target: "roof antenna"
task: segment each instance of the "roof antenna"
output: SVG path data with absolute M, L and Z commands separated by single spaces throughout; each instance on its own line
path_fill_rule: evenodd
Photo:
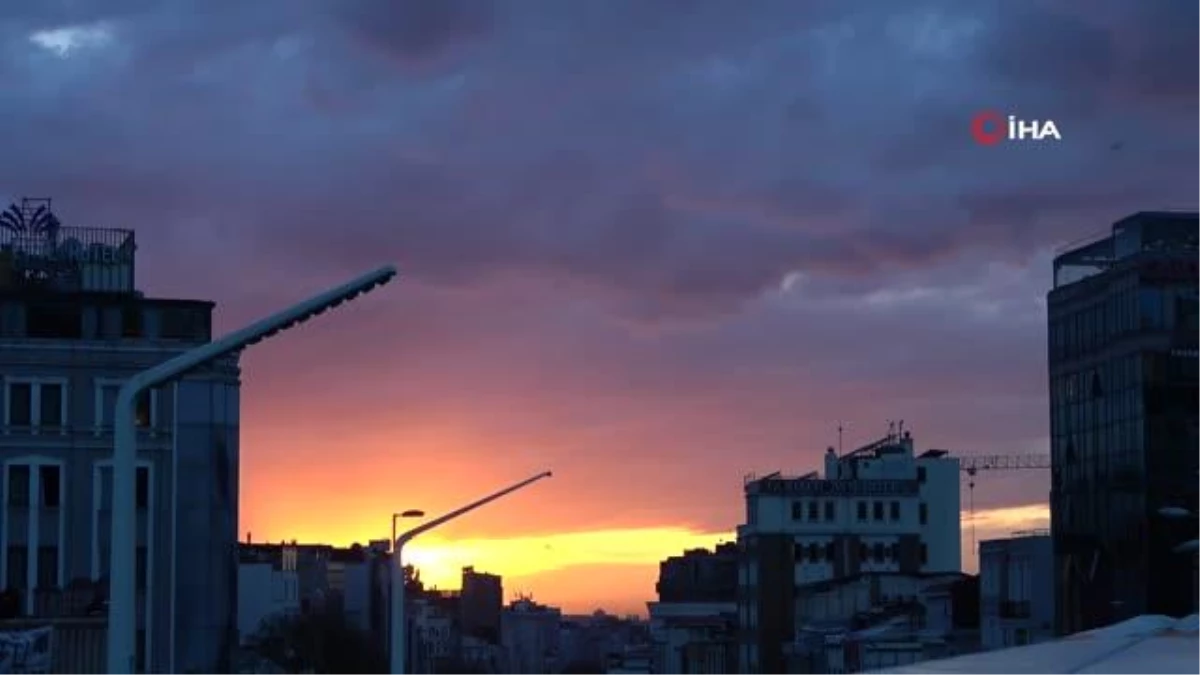
M 838 438 L 838 451 L 839 457 L 842 453 L 843 449 L 843 432 L 844 430 L 842 425 L 840 422 L 837 428 Z

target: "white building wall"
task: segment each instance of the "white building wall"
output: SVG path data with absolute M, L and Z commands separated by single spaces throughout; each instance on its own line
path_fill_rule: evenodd
M 861 542 L 873 548 L 878 543 L 889 549 L 902 535 L 918 533 L 926 548 L 926 557 L 920 571 L 934 573 L 961 571 L 960 478 L 958 460 L 947 457 L 916 459 L 907 454 L 860 461 L 857 474 L 861 480 L 914 480 L 922 468 L 925 478 L 915 496 L 887 495 L 806 497 L 781 494 L 760 494 L 748 505 L 755 510 L 751 523 L 741 528 L 744 533 L 794 534 L 797 545 L 823 547 L 833 541 L 835 536 L 858 536 Z M 805 555 L 797 560 L 796 584 L 815 583 L 833 578 L 833 564 L 823 555 L 814 562 Z M 859 565 L 862 572 L 898 572 L 899 563 L 888 555 L 878 562 L 873 555 Z M 840 464 L 833 475 L 849 481 L 849 472 Z M 920 522 L 924 510 L 925 522 Z
M 370 560 L 364 562 L 352 563 L 347 563 L 344 568 L 343 610 L 349 623 L 362 630 L 370 630 L 370 603 L 372 584 Z
M 936 459 L 917 459 L 917 466 L 925 469 L 926 481 L 920 485 L 921 500 L 928 505 L 928 523 L 921 528 L 921 537 L 928 547 L 928 561 L 922 570 L 929 572 L 958 572 L 962 570 L 961 549 L 961 478 L 959 461 L 954 458 L 945 457 Z
M 238 628 L 240 641 L 244 644 L 251 640 L 259 630 L 265 620 L 280 614 L 296 613 L 300 610 L 298 574 L 293 570 L 276 570 L 271 563 L 259 563 L 241 563 L 238 568 Z

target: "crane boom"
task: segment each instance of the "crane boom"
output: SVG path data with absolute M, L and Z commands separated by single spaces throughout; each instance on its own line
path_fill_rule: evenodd
M 1049 455 L 1031 454 L 1023 455 L 999 455 L 959 456 L 960 470 L 973 476 L 980 470 L 1028 470 L 1047 469 L 1051 468 L 1051 459 Z

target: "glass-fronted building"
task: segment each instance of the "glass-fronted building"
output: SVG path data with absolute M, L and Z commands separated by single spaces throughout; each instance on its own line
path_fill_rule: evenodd
M 1164 506 L 1198 510 L 1197 370 L 1197 213 L 1142 212 L 1115 223 L 1111 235 L 1062 253 L 1054 261 L 1054 288 L 1048 296 L 1052 474 L 1051 508 L 1057 590 L 1057 631 L 1065 635 L 1145 613 L 1182 615 L 1194 610 L 1192 558 L 1173 551 L 1182 540 L 1195 538 L 1195 521 L 1165 519 L 1158 513 Z

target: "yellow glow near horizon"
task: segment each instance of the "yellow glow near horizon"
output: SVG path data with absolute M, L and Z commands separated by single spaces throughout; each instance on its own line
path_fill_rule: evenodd
M 735 532 L 702 532 L 683 527 L 673 526 L 537 535 L 498 539 L 477 538 L 452 541 L 429 535 L 413 542 L 405 552 L 405 561 L 417 567 L 426 586 L 452 590 L 460 586 L 461 569 L 466 566 L 512 578 L 534 578 L 571 567 L 656 566 L 661 560 L 695 548 L 711 548 L 721 541 L 736 541 Z M 1029 504 L 976 511 L 973 520 L 969 513 L 962 513 L 963 569 L 974 574 L 977 566 L 975 553 L 971 550 L 970 529 L 974 523 L 976 541 L 1010 536 L 1013 531 L 1048 527 L 1049 511 L 1047 504 Z M 596 584 L 597 596 L 604 596 L 603 581 Z
M 530 577 L 574 566 L 651 565 L 688 549 L 711 548 L 721 541 L 734 541 L 734 533 L 703 533 L 680 527 L 649 527 L 642 528 L 553 534 L 497 539 L 471 539 L 448 541 L 431 535 L 415 541 L 404 552 L 405 562 L 414 565 L 421 573 L 421 579 L 426 585 L 446 589 L 456 588 L 460 585 L 461 568 L 468 566 L 509 577 Z

